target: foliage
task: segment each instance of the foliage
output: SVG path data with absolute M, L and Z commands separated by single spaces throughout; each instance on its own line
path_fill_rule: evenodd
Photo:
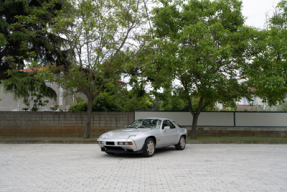
M 44 100 L 44 101 L 42 100 L 44 96 L 43 94 L 39 93 L 32 93 L 30 97 L 28 99 L 24 99 L 24 104 L 29 107 L 27 108 L 30 109 L 32 111 L 38 111 L 39 107 L 41 107 L 46 106 L 49 101 L 50 100 Z M 32 102 L 34 103 L 31 103 Z
M 36 111 L 42 106 L 46 106 L 48 100 L 42 101 L 43 97 L 57 98 L 54 90 L 46 86 L 43 80 L 36 77 L 34 73 L 31 74 L 19 72 L 20 69 L 27 68 L 39 67 L 43 65 L 50 64 L 63 65 L 63 61 L 67 56 L 67 50 L 60 49 L 65 40 L 56 34 L 52 34 L 48 27 L 52 24 L 52 20 L 56 15 L 56 11 L 59 11 L 63 9 L 63 1 L 60 2 L 56 0 L 39 1 L 31 0 L 33 1 L 24 0 L 10 1 L 6 0 L 0 2 L 0 57 L 0 79 L 6 79 L 1 83 L 5 91 L 13 94 L 15 99 L 23 98 L 25 103 L 28 107 L 22 109 Z
M 55 81 L 60 85 L 71 93 L 75 93 L 82 91 L 88 99 L 87 116 L 84 137 L 89 139 L 90 133 L 90 125 L 93 100 L 98 96 L 105 86 L 114 86 L 122 73 L 124 64 L 129 58 L 130 53 L 138 49 L 136 29 L 140 27 L 145 17 L 145 13 L 143 10 L 143 3 L 138 0 L 123 1 L 119 0 L 73 0 L 65 3 L 65 12 L 59 11 L 53 20 L 53 24 L 50 27 L 53 34 L 65 37 L 67 43 L 62 45 L 64 50 L 73 50 L 76 55 L 70 55 L 69 60 L 73 64 L 68 67 L 55 68 L 55 71 L 61 71 L 59 76 L 49 79 Z M 46 70 L 40 75 L 43 79 L 50 77 Z
M 254 105 L 254 110 L 257 111 L 281 111 L 280 106 L 270 106 L 266 105 L 268 106 L 260 105 Z
M 280 105 L 274 106 L 258 105 L 254 105 L 256 111 L 287 111 L 287 105 L 286 98 L 283 103 Z
M 214 111 L 237 111 L 237 108 L 234 108 L 228 107 L 224 109 L 221 109 L 215 108 Z
M 280 106 L 279 107 L 278 111 L 285 111 L 286 113 L 287 109 L 287 103 L 285 99 L 285 102 Z
M 172 95 L 172 90 L 170 87 L 169 89 L 165 89 L 162 93 L 153 91 L 152 93 L 154 94 L 157 99 L 157 102 L 159 106 L 157 110 L 170 111 L 187 111 L 188 109 L 188 105 L 186 101 L 186 100 L 183 99 L 178 97 L 179 96 L 174 93 Z
M 152 104 L 151 99 L 146 95 L 139 97 L 136 96 L 133 91 L 122 90 L 119 94 L 119 92 L 102 92 L 93 100 L 93 104 L 92 111 L 124 111 L 129 112 L 127 111 L 142 110 L 149 110 Z M 86 101 L 79 101 L 79 99 L 76 103 L 72 103 L 69 108 L 69 111 L 87 111 L 87 106 L 88 102 Z
M 61 60 L 66 57 L 67 52 L 61 49 L 60 46 L 64 41 L 61 37 L 53 34 L 48 31 L 47 27 L 51 24 L 52 18 L 56 16 L 55 11 L 58 10 L 62 10 L 62 3 L 60 3 L 56 0 L 38 1 L 34 0 L 29 1 L 27 0 L 21 0 L 13 1 L 5 0 L 0 2 L 0 75 L 0 79 L 4 79 L 8 78 L 8 70 L 16 70 L 23 69 L 26 63 L 31 63 L 34 61 L 38 63 L 45 64 L 49 63 L 54 64 L 61 65 Z
M 171 96 L 167 98 L 166 99 L 161 101 L 160 107 L 159 110 L 167 111 L 171 110 L 169 111 L 188 111 L 188 103 L 182 99 L 181 99 L 176 96 Z
M 93 102 L 92 111 L 119 111 L 119 107 L 117 106 L 115 102 L 110 102 L 111 97 L 110 96 L 103 93 L 100 93 L 94 100 Z M 87 111 L 88 105 L 88 101 L 86 100 L 87 101 L 82 101 L 77 103 L 71 104 L 68 111 L 77 111 L 75 112 L 83 111 Z M 107 96 L 109 97 L 106 97 Z
M 59 107 L 59 105 L 55 105 L 54 107 L 50 107 L 50 109 L 56 111 Z
M 147 94 L 141 95 L 143 96 L 138 97 L 135 92 L 131 91 L 125 93 L 127 94 L 123 95 L 124 98 L 122 99 L 121 106 L 121 111 L 127 111 L 143 110 L 147 110 L 151 109 L 153 102 L 152 98 Z
M 287 15 L 286 4 L 287 6 L 287 1 L 282 0 L 278 5 L 273 15 L 270 19 L 268 28 L 258 32 L 258 33 L 251 43 L 253 48 L 252 53 L 254 57 L 252 64 L 248 66 L 247 70 L 246 75 L 249 79 L 248 84 L 251 88 L 252 87 L 256 88 L 256 95 L 263 99 L 263 102 L 266 102 L 270 106 L 276 105 L 283 102 L 285 98 L 287 90 L 287 46 L 287 31 L 286 27 Z
M 188 102 L 189 101 L 184 98 L 182 98 L 175 92 L 172 93 L 171 90 L 166 90 L 162 93 L 156 93 L 154 94 L 158 97 L 156 98 L 160 98 L 160 105 L 159 110 L 170 111 L 189 111 L 189 107 Z M 191 97 L 192 103 L 192 108 L 196 111 L 198 106 L 197 103 L 199 102 L 199 98 L 197 98 L 193 97 L 192 99 Z M 216 111 L 217 109 L 214 102 L 214 104 L 211 105 L 206 107 L 205 110 L 206 111 Z
M 146 69 L 148 75 L 155 74 L 153 85 L 155 89 L 172 87 L 173 91 L 177 93 L 178 97 L 187 102 L 189 110 L 193 116 L 193 122 L 192 135 L 196 139 L 196 130 L 197 120 L 200 112 L 208 107 L 213 107 L 215 102 L 219 102 L 226 106 L 235 107 L 237 102 L 244 94 L 248 99 L 252 94 L 248 91 L 246 83 L 239 84 L 236 79 L 241 68 L 250 59 L 249 48 L 249 38 L 254 34 L 253 29 L 244 26 L 244 18 L 241 12 L 242 2 L 235 0 L 218 0 L 212 1 L 206 0 L 174 1 L 162 0 L 162 6 L 154 9 L 154 17 L 152 18 L 154 29 L 154 41 L 150 44 L 154 49 L 153 58 Z M 199 98 L 194 100 L 192 98 Z
M 29 108 L 27 107 L 21 109 L 25 111 L 25 112 L 29 110 Z

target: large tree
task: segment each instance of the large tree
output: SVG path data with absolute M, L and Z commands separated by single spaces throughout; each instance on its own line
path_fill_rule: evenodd
M 51 25 L 52 18 L 56 17 L 55 11 L 62 10 L 64 4 L 54 0 L 20 0 L 16 1 L 2 0 L 0 2 L 0 80 L 7 79 L 8 77 L 8 70 L 16 70 L 23 69 L 27 63 L 35 62 L 39 62 L 43 65 L 49 63 L 61 65 L 62 64 L 61 60 L 66 57 L 67 51 L 60 48 L 64 40 L 59 36 L 54 35 L 47 30 L 47 26 Z
M 58 1 L 56 0 L 17 0 L 19 1 L 2 0 L 0 3 L 0 85 L 3 89 L 4 92 L 11 92 L 14 96 L 15 99 L 23 98 L 25 104 L 29 104 L 29 100 L 33 94 L 33 100 L 38 100 L 40 105 L 45 105 L 39 98 L 44 97 L 56 98 L 56 94 L 54 90 L 46 86 L 43 80 L 35 76 L 37 72 L 29 73 L 24 73 L 21 69 L 32 67 L 38 67 L 49 64 L 57 65 L 57 66 L 70 64 L 67 58 L 73 51 L 62 49 L 61 45 L 66 41 L 61 37 L 51 33 L 49 26 L 53 24 L 53 20 L 56 16 L 56 11 L 63 11 L 63 7 L 65 0 Z M 35 104 L 32 110 L 37 110 L 37 106 Z M 36 94 L 38 99 L 34 99 Z
M 193 119 L 191 137 L 196 139 L 197 135 L 197 124 L 200 113 L 208 107 L 213 107 L 214 103 L 218 102 L 228 106 L 235 107 L 236 103 L 244 94 L 249 98 L 250 94 L 245 83 L 239 84 L 236 78 L 241 72 L 241 67 L 250 59 L 249 48 L 249 36 L 253 34 L 253 30 L 244 26 L 244 18 L 241 12 L 242 2 L 238 0 L 217 0 L 213 1 L 207 0 L 172 1 L 166 0 L 160 0 L 162 6 L 154 9 L 153 25 L 154 36 L 154 40 L 151 45 L 154 50 L 154 55 L 147 69 L 149 75 L 156 74 L 154 77 L 156 80 L 154 84 L 155 89 L 172 86 L 177 95 L 188 103 L 188 107 Z
M 105 86 L 115 86 L 123 70 L 124 64 L 141 45 L 137 40 L 137 36 L 142 31 L 141 27 L 144 21 L 146 11 L 141 0 L 131 0 L 127 1 L 117 0 L 75 0 L 70 2 L 70 8 L 67 13 L 59 12 L 58 17 L 54 19 L 54 24 L 51 29 L 55 35 L 60 35 L 67 40 L 68 44 L 62 45 L 65 50 L 69 49 L 74 50 L 75 54 L 68 59 L 73 63 L 69 68 L 58 68 L 54 70 L 62 71 L 60 75 L 52 78 L 67 90 L 71 92 L 83 92 L 88 100 L 86 124 L 85 125 L 84 138 L 90 138 L 90 131 L 92 110 L 93 100 L 98 96 Z M 41 72 L 44 78 L 48 77 L 49 71 L 45 70 Z
M 276 105 L 283 102 L 286 97 L 287 89 L 287 28 L 286 24 L 287 20 L 287 0 L 282 0 L 274 11 L 272 16 L 268 20 L 268 27 L 265 29 L 259 31 L 256 36 L 251 42 L 253 48 L 251 51 L 254 56 L 251 64 L 246 66 L 245 70 L 245 74 L 248 79 L 248 85 L 257 89 L 254 94 L 262 98 L 264 102 L 268 103 L 269 106 Z

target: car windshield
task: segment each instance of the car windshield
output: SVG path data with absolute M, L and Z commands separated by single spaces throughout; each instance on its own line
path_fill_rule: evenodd
M 137 120 L 128 126 L 126 127 L 129 128 L 159 128 L 161 124 L 161 120 L 157 119 L 139 119 Z

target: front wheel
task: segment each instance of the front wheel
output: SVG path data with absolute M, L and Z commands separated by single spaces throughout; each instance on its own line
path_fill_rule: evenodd
M 155 143 L 153 139 L 152 138 L 148 138 L 145 143 L 144 145 L 143 152 L 143 156 L 145 157 L 149 157 L 153 156 L 153 155 L 155 151 Z
M 179 141 L 178 144 L 175 145 L 176 149 L 179 150 L 183 150 L 184 149 L 186 144 L 186 140 L 184 136 L 181 136 Z

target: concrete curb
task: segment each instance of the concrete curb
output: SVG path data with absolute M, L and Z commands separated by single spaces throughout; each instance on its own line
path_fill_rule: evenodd
M 54 141 L 48 140 L 0 140 L 0 144 L 95 144 L 99 143 L 97 141 L 81 140 L 68 141 L 62 140 L 52 140 Z M 190 144 L 287 144 L 287 141 L 188 141 L 185 143 Z

